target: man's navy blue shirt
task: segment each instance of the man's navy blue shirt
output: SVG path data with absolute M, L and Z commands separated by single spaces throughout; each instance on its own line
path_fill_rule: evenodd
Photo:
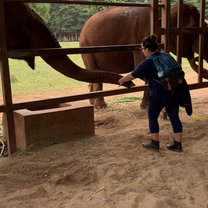
M 149 59 L 147 58 L 139 64 L 137 66 L 131 74 L 133 77 L 138 78 L 139 78 L 148 82 L 150 89 L 154 88 L 156 86 L 160 85 L 159 83 L 154 80 L 159 80 L 159 78 L 157 74 L 158 72 L 156 67 L 154 63 L 153 64 L 153 59 Z M 155 52 L 154 55 L 156 55 L 160 52 Z

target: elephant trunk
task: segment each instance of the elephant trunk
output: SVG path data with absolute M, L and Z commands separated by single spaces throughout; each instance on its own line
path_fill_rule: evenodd
M 191 66 L 193 70 L 197 73 L 198 73 L 198 65 L 195 63 L 198 61 L 198 57 L 193 57 L 192 59 L 188 59 Z M 208 70 L 204 68 L 202 70 L 202 77 L 206 79 L 208 79 Z
M 104 83 L 118 84 L 118 81 L 122 76 L 118 74 L 111 72 L 104 71 L 98 70 L 100 71 L 90 70 L 84 69 L 75 64 L 73 61 L 71 61 L 67 55 L 59 55 L 57 56 L 42 56 L 42 59 L 54 69 L 59 72 L 65 76 L 75 79 L 79 81 L 95 83 L 103 82 Z
M 118 81 L 122 76 L 118 74 L 111 72 L 104 71 L 98 70 L 90 70 L 84 69 L 78 66 L 69 59 L 68 56 L 62 55 L 58 55 L 60 56 L 42 56 L 42 59 L 54 69 L 59 72 L 65 76 L 75 79 L 79 81 L 95 83 L 101 83 L 99 82 L 105 83 L 118 84 Z
M 82 68 L 77 65 L 66 55 L 56 55 L 54 56 L 42 56 L 41 58 L 54 69 L 59 72 L 65 76 L 75 79 L 79 81 L 95 83 L 99 83 L 100 82 L 105 83 L 118 84 L 118 81 L 122 76 L 118 74 L 111 72 L 104 71 L 98 70 L 89 70 Z M 47 43 L 48 42 L 48 46 L 43 47 L 54 48 L 59 48 L 61 47 L 57 40 L 54 36 L 49 30 L 48 33 L 49 31 Z M 44 46 L 46 43 L 44 41 Z

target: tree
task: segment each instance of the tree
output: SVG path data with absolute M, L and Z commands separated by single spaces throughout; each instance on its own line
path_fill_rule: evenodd
M 50 5 L 52 4 L 46 3 L 29 3 L 29 5 L 33 10 L 34 8 L 34 11 L 38 13 L 47 23 L 50 17 L 50 12 L 49 14 L 50 9 Z
M 89 11 L 89 9 L 85 6 L 75 5 L 69 4 L 71 5 L 52 4 L 51 7 L 50 14 L 49 25 L 56 33 L 65 32 L 75 32 L 80 31 L 83 25 L 89 17 L 90 16 Z

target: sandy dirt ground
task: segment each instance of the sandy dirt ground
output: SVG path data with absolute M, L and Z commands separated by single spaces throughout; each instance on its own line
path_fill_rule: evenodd
M 191 91 L 194 112 L 191 117 L 187 116 L 184 109 L 180 109 L 180 116 L 184 126 L 183 153 L 177 153 L 166 150 L 166 144 L 172 140 L 172 132 L 169 120 L 159 119 L 161 148 L 159 153 L 147 151 L 141 147 L 141 143 L 146 141 L 150 138 L 146 111 L 139 108 L 140 101 L 116 103 L 109 103 L 106 110 L 95 110 L 95 136 L 69 136 L 68 141 L 47 146 L 35 146 L 23 152 L 17 152 L 12 157 L 0 157 L 0 208 L 115 208 L 208 208 L 208 96 L 207 89 Z M 190 84 L 196 78 L 194 73 L 190 73 L 187 78 Z M 119 96 L 141 96 L 140 92 Z M 113 99 L 108 96 L 107 100 Z

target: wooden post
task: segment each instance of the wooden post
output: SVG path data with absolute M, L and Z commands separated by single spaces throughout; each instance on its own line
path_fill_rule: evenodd
M 198 83 L 201 83 L 202 81 L 203 74 L 202 76 L 203 62 L 204 52 L 203 48 L 204 42 L 205 26 L 204 20 L 205 18 L 205 0 L 201 0 L 200 3 L 200 20 L 199 25 L 201 29 L 202 33 L 199 34 L 199 57 L 198 74 Z
M 183 23 L 182 24 L 183 18 L 182 19 L 183 14 L 181 13 L 183 4 L 183 0 L 178 0 L 177 15 L 177 28 L 179 31 L 182 27 Z M 177 60 L 180 64 L 182 62 L 181 51 L 181 36 L 182 36 L 181 34 L 177 34 L 177 44 L 176 48 L 177 46 L 176 52 L 177 56 Z
M 164 7 L 161 12 L 161 25 L 163 29 L 164 27 L 164 35 L 162 35 L 161 40 L 161 41 L 164 45 L 164 51 L 169 51 L 169 37 L 170 31 L 169 33 L 170 23 L 170 1 L 168 0 L 162 0 L 162 4 L 164 4 Z
M 2 85 L 3 103 L 5 106 L 5 116 L 6 123 L 4 131 L 6 134 L 7 138 L 7 142 L 9 154 L 10 155 L 15 152 L 16 152 L 16 143 L 14 127 L 14 119 L 12 105 L 12 97 L 11 92 L 10 77 L 8 61 L 7 53 L 6 38 L 5 24 L 4 7 L 4 1 L 0 0 L 0 50 L 0 66 Z
M 150 32 L 151 36 L 153 34 L 158 35 L 159 21 L 159 9 L 158 2 L 159 4 L 158 0 L 152 0 L 151 2 L 150 17 Z

